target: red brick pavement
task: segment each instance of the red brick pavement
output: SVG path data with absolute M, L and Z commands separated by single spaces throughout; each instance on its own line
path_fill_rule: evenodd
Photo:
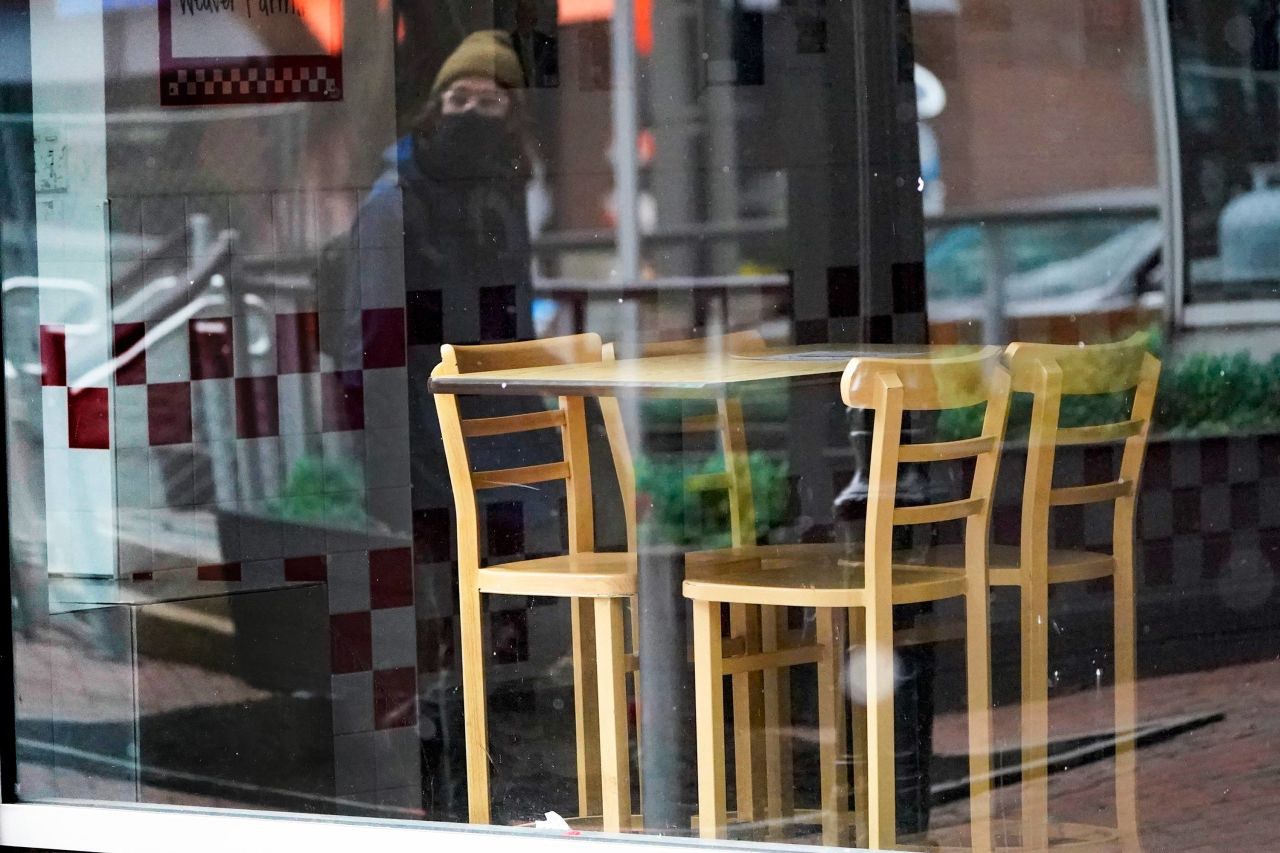
M 1152 853 L 1199 853 L 1203 851 L 1280 851 L 1280 660 L 1202 672 L 1143 680 L 1138 691 L 1140 724 L 1197 714 L 1222 713 L 1224 720 L 1138 750 L 1138 804 L 1141 848 Z M 1105 760 L 1053 775 L 1049 786 L 1052 820 L 1114 826 L 1113 761 Z M 1050 699 L 1051 736 L 1055 738 L 1105 731 L 1110 727 L 1110 688 Z M 964 752 L 964 716 L 950 713 L 936 721 L 936 748 L 942 752 Z M 933 824 L 942 834 L 967 822 L 967 803 L 960 802 L 935 811 Z M 995 803 L 998 815 L 1017 820 L 1017 787 L 1002 789 Z M 997 739 L 1008 746 L 1016 707 L 1000 708 L 996 716 Z

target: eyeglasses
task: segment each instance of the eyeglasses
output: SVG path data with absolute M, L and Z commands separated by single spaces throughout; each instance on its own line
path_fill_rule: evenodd
M 461 113 L 471 109 L 483 116 L 498 118 L 506 115 L 510 106 L 510 98 L 505 91 L 494 89 L 483 89 L 479 90 L 463 86 L 455 86 L 445 92 L 442 99 L 442 107 L 445 114 Z

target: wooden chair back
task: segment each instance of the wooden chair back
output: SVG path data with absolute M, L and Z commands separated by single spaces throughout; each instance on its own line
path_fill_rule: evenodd
M 687 479 L 686 488 L 701 491 L 720 489 L 727 490 L 730 502 L 731 538 L 733 546 L 746 546 L 755 542 L 755 512 L 745 442 L 745 424 L 739 400 L 719 400 L 715 413 L 682 418 L 683 433 L 718 432 L 725 457 L 725 472 L 697 476 Z M 629 549 L 636 549 L 636 484 L 632 451 L 626 435 L 625 418 L 617 398 L 601 397 L 600 405 L 623 501 Z M 648 343 L 640 346 L 639 357 L 653 357 L 704 353 L 753 354 L 763 352 L 768 346 L 758 331 L 748 330 L 720 336 Z M 617 357 L 615 345 L 611 343 L 604 346 L 604 360 L 612 360 Z
M 594 551 L 594 524 L 585 405 L 582 397 L 561 397 L 555 409 L 492 417 L 463 419 L 456 394 L 438 393 L 434 394 L 457 515 L 459 568 L 462 573 L 479 569 L 479 522 L 477 493 L 483 490 L 564 480 L 566 492 L 569 552 L 573 553 Z M 602 358 L 602 342 L 597 334 L 583 334 L 534 341 L 463 346 L 445 345 L 441 347 L 442 361 L 432 372 L 432 378 L 483 371 L 524 368 L 558 364 L 599 362 Z M 563 458 L 559 461 L 519 467 L 474 471 L 466 440 L 555 428 L 561 431 Z
M 893 553 L 893 527 L 959 520 L 966 520 L 966 568 L 985 573 L 990 512 L 1010 396 L 1009 375 L 1001 364 L 999 347 L 986 347 L 970 354 L 917 359 L 855 358 L 847 365 L 841 380 L 842 399 L 849 406 L 873 410 L 875 417 L 871 445 L 866 538 L 866 581 L 869 591 L 888 582 Z M 976 459 L 970 492 L 967 498 L 917 506 L 896 507 L 898 469 L 901 464 L 951 461 Z M 981 434 L 970 438 L 935 442 L 901 443 L 904 413 L 965 408 L 985 403 L 986 407 Z
M 1024 485 L 1021 531 L 1022 564 L 1024 571 L 1046 565 L 1049 545 L 1049 519 L 1051 507 L 1114 501 L 1113 551 L 1132 548 L 1134 512 L 1161 365 L 1158 359 L 1146 350 L 1144 335 L 1136 335 L 1122 342 L 1084 346 L 1013 342 L 1005 351 L 1015 391 L 1033 395 L 1032 412 L 1028 435 L 1028 454 Z M 1118 476 L 1105 482 L 1055 488 L 1053 484 L 1056 449 L 1061 446 L 1100 445 L 1124 441 Z M 1132 392 L 1133 397 L 1128 419 L 1114 422 L 1073 427 L 1060 427 L 1060 409 L 1064 395 L 1100 395 Z

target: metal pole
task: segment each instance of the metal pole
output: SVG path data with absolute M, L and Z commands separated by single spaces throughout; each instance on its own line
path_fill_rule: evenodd
M 1007 341 L 1005 330 L 1005 284 L 1010 268 L 1007 246 L 1002 226 L 989 224 L 983 229 L 985 274 L 983 341 L 987 344 L 1004 345 Z
M 1162 247 L 1166 304 L 1166 322 L 1171 326 L 1180 323 L 1184 314 L 1185 268 L 1180 146 L 1167 0 L 1143 0 L 1142 9 L 1155 133 L 1162 225 L 1165 233 Z
M 638 280 L 640 269 L 640 237 L 637 217 L 638 183 L 638 161 L 636 147 L 638 132 L 636 76 L 637 71 L 635 37 L 634 9 L 632 0 L 615 0 L 611 28 L 613 145 L 614 193 L 616 213 L 617 264 L 614 277 L 629 282 Z
M 696 796 L 695 755 L 691 734 L 694 728 L 693 690 L 686 655 L 688 631 L 682 588 L 684 573 L 683 553 L 678 547 L 659 541 L 662 535 L 641 533 L 637 596 L 640 674 L 643 687 L 640 766 L 643 783 L 642 805 L 645 829 L 653 833 L 672 835 L 688 834 Z

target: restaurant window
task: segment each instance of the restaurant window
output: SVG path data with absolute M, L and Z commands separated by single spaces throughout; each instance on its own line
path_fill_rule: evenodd
M 1139 849 L 1266 846 L 1267 686 L 1274 681 L 1278 384 L 1266 262 L 1276 3 L 1145 3 L 1141 0 L 469 0 L 459 3 L 406 0 L 0 0 L 0 217 L 10 605 L 2 651 L 14 684 L 0 717 L 0 845 L 121 850 L 208 835 L 254 845 L 529 846 L 556 840 L 611 848 L 622 833 L 658 837 L 673 845 Z M 1182 308 L 1247 305 L 1248 334 L 1230 318 Z
M 1170 3 L 1168 20 L 1178 132 L 1185 266 L 1185 298 L 1188 323 L 1271 322 L 1275 315 L 1275 265 L 1267 256 L 1270 239 L 1266 236 L 1272 221 L 1267 204 L 1275 185 L 1276 150 L 1271 143 L 1276 117 L 1276 73 L 1280 65 L 1276 6 L 1269 3 Z

